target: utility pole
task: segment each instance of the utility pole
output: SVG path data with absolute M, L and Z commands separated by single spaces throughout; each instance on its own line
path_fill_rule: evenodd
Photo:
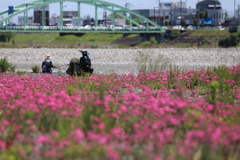
M 198 26 L 199 28 L 200 18 L 200 13 L 199 0 L 198 1 L 198 6 L 197 4 L 198 8 L 197 6 L 198 10 Z
M 107 14 L 106 9 L 103 13 L 104 24 L 106 28 L 107 25 Z
M 180 0 L 180 24 L 182 20 L 182 0 Z
M 235 22 L 236 10 L 235 5 L 236 7 L 236 0 L 234 0 L 234 18 L 233 23 L 235 26 Z
M 159 25 L 161 21 L 161 20 L 160 7 L 161 7 L 160 0 L 158 0 L 159 2 Z
M 155 10 L 155 6 L 154 9 L 154 22 L 156 23 Z

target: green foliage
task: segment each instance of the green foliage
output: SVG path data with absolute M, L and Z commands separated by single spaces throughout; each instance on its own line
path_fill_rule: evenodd
M 169 21 L 165 21 L 165 26 L 169 26 Z
M 99 48 L 98 47 L 97 45 L 90 45 L 90 48 L 95 49 Z
M 146 41 L 144 42 L 143 42 L 139 44 L 138 45 L 144 48 L 147 48 L 151 46 L 151 42 L 150 41 Z
M 240 77 L 240 74 L 236 72 L 237 73 L 229 73 L 229 68 L 228 68 L 224 65 L 216 67 L 209 69 L 211 70 L 219 77 L 221 77 L 218 80 L 219 84 L 218 89 L 218 101 L 222 101 L 221 102 L 234 105 L 234 96 L 233 85 L 232 87 L 231 83 L 225 83 L 226 80 L 239 81 Z M 237 83 L 236 86 L 239 86 Z M 214 87 L 216 88 L 216 84 Z M 212 92 L 212 90 L 209 91 Z M 215 96 L 216 98 L 216 95 Z
M 157 42 L 155 37 L 151 37 L 150 40 L 151 41 L 146 41 L 139 44 L 138 45 L 143 48 L 146 48 L 157 45 L 159 43 Z
M 5 33 L 0 33 L 0 41 L 3 42 L 9 42 L 10 40 L 10 39 L 15 37 L 15 33 L 7 32 Z
M 199 22 L 198 18 L 194 17 L 193 20 L 194 27 L 195 26 L 197 26 Z
M 75 47 L 73 45 L 69 45 L 69 46 L 67 47 L 71 49 Z
M 199 17 L 200 16 L 200 19 L 204 19 L 208 18 L 208 12 L 206 10 L 202 10 L 199 12 L 197 12 L 196 17 Z M 199 15 L 199 14 L 200 14 L 201 15 Z
M 137 62 L 138 66 L 139 72 L 147 72 L 145 73 L 153 72 L 159 70 L 166 70 L 166 68 L 168 68 L 171 63 L 171 61 L 163 55 L 158 55 L 158 57 L 151 57 L 151 54 L 143 52 L 138 52 L 138 55 L 135 60 Z
M 26 73 L 22 71 L 17 71 L 16 74 L 19 75 L 25 75 Z
M 157 42 L 155 37 L 151 37 L 150 40 L 151 44 L 154 45 L 158 44 L 158 42 Z
M 36 65 L 35 65 L 31 68 L 34 74 L 35 73 L 39 73 L 40 71 L 40 67 L 39 67 Z
M 211 44 L 211 41 L 208 39 L 206 39 L 202 42 L 205 44 Z
M 218 102 L 218 97 L 219 87 L 220 85 L 218 81 L 215 81 L 211 83 L 210 88 L 211 86 L 210 93 L 211 93 L 209 97 L 208 98 L 209 103 L 212 104 L 216 104 L 217 100 Z
M 6 57 L 2 59 L 0 59 L 0 71 L 1 73 L 6 72 L 9 70 L 13 72 L 15 72 L 15 66 L 11 65 L 8 61 Z
M 180 34 L 180 32 L 176 30 L 172 30 L 170 34 L 170 40 L 173 40 L 177 38 Z
M 180 23 L 182 26 L 186 26 L 186 20 L 185 19 L 181 19 L 181 22 Z
M 197 36 L 225 36 L 223 37 L 228 36 L 231 34 L 226 30 L 196 30 L 189 36 L 194 36 L 192 37 Z
M 233 33 L 228 36 L 221 39 L 218 43 L 219 46 L 224 47 L 228 47 L 226 48 L 231 47 L 235 47 L 239 45 L 240 37 L 240 33 Z
M 66 39 L 62 36 L 57 36 L 55 39 L 55 40 L 60 41 L 64 41 Z
M 141 24 L 141 20 L 138 18 L 136 18 L 132 20 L 134 20 L 134 21 L 140 24 Z M 126 25 L 130 25 L 130 21 L 126 21 Z M 132 23 L 132 26 L 136 26 L 136 24 Z

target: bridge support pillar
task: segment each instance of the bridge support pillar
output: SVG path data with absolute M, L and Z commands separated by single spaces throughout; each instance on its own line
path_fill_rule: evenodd
M 95 8 L 95 30 L 97 30 L 98 24 L 98 8 L 96 3 Z
M 78 30 L 80 30 L 81 16 L 81 11 L 80 10 L 81 4 L 82 3 L 78 2 Z
M 44 26 L 46 26 L 46 6 L 43 6 L 42 9 L 42 30 L 44 30 Z
M 60 25 L 59 23 L 60 27 L 60 30 L 62 30 L 63 22 L 63 2 L 60 2 Z
M 25 12 L 24 13 L 24 30 L 26 30 L 26 26 L 28 25 L 28 15 L 27 11 Z

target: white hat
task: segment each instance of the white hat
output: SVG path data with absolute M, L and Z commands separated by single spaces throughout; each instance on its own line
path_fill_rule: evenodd
M 50 54 L 47 54 L 46 57 L 46 59 L 49 59 L 50 58 Z

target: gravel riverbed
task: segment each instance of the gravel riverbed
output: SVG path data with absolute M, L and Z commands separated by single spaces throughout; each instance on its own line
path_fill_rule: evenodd
M 225 49 L 221 48 L 203 49 L 196 49 L 188 48 L 190 49 L 167 48 L 162 49 L 158 48 L 159 49 L 83 49 L 90 52 L 90 57 L 92 61 L 92 66 L 96 73 L 103 74 L 107 74 L 115 72 L 120 74 L 137 73 L 139 69 L 139 58 L 143 63 L 148 62 L 153 63 L 158 64 L 161 69 L 163 65 L 165 66 L 174 65 L 182 69 L 191 69 L 206 68 L 212 66 L 225 65 L 230 66 L 240 64 L 240 48 L 235 48 Z M 60 67 L 57 69 L 53 69 L 54 72 L 65 72 L 68 67 L 67 63 L 68 64 L 71 58 L 81 58 L 81 53 L 76 49 L 55 49 L 42 48 L 38 49 L 30 48 L 24 49 L 0 49 L 0 59 L 6 57 L 8 61 L 12 64 L 16 66 L 16 71 L 20 71 L 31 72 L 31 68 L 36 65 L 40 67 L 42 62 L 47 54 L 50 54 L 53 64 Z M 151 59 L 151 62 L 144 56 L 146 56 Z

